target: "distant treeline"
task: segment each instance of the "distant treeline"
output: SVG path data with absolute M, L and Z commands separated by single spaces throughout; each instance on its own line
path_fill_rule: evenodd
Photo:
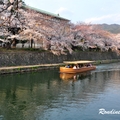
M 111 25 L 105 24 L 100 24 L 100 26 L 102 29 L 112 33 L 116 34 L 120 33 L 120 25 L 118 24 L 109 24 Z

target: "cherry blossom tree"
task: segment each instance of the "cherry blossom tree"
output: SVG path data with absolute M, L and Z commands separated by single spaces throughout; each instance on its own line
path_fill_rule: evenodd
M 10 37 L 18 33 L 22 26 L 23 22 L 22 18 L 22 14 L 19 12 L 21 11 L 19 11 L 22 6 L 22 4 L 23 4 L 21 0 L 1 0 L 0 3 L 0 36 L 5 39 L 5 41 L 8 41 L 6 42 L 10 44 L 8 44 L 10 47 L 13 42 L 15 43 L 16 40 L 15 39 L 11 40 Z M 9 37 L 9 39 L 7 40 L 6 39 Z
M 20 34 L 20 35 L 25 37 L 30 40 L 31 38 L 35 41 L 41 42 L 41 40 L 43 45 L 42 48 L 46 50 L 50 50 L 53 53 L 58 55 L 62 54 L 66 54 L 65 51 L 68 50 L 70 52 L 72 52 L 71 45 L 72 38 L 71 34 L 70 25 L 68 21 L 64 20 L 60 20 L 59 18 L 55 18 L 52 16 L 42 17 L 44 16 L 36 11 L 29 9 L 23 9 L 23 12 L 26 19 L 25 18 L 25 22 L 24 27 L 27 28 L 23 30 Z M 24 34 L 25 33 L 27 34 Z
M 100 28 L 98 25 L 86 24 L 79 24 L 81 23 L 78 24 L 74 26 L 74 30 L 76 31 L 75 34 L 76 41 L 75 43 L 77 44 L 73 45 L 79 47 L 79 46 L 83 48 L 83 50 L 87 49 L 88 50 L 90 48 L 95 48 L 100 50 L 101 51 L 109 51 L 107 50 L 119 51 L 117 46 L 119 45 L 118 40 L 116 39 L 114 34 L 108 32 L 101 29 Z M 112 47 L 115 46 L 117 47 Z M 115 48 L 114 50 L 112 49 Z
M 0 3 L 0 36 L 5 38 L 4 39 L 10 40 L 9 41 L 10 45 L 9 46 L 13 45 L 12 46 L 16 47 L 16 44 L 20 42 L 21 40 L 22 46 L 23 47 L 24 47 L 24 43 L 27 42 L 29 43 L 31 48 L 33 47 L 32 43 L 42 44 L 41 48 L 40 49 L 48 50 L 57 55 L 66 54 L 67 52 L 71 53 L 76 49 L 80 49 L 84 51 L 86 50 L 93 49 L 103 51 L 108 51 L 110 50 L 118 52 L 120 48 L 120 44 L 119 40 L 115 35 L 101 29 L 98 25 L 88 24 L 81 23 L 75 24 L 70 23 L 69 21 L 65 19 L 61 19 L 58 17 L 56 17 L 48 15 L 44 15 L 38 11 L 31 9 L 25 5 L 23 3 L 21 0 L 1 0 Z

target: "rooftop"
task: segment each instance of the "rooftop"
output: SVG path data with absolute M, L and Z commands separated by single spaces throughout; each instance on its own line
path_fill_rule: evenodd
M 36 11 L 47 15 L 52 16 L 55 18 L 58 18 L 64 20 L 69 21 L 71 21 L 67 19 L 59 16 L 59 15 L 45 11 L 40 9 L 36 8 L 26 5 L 23 6 L 26 8 L 31 9 Z

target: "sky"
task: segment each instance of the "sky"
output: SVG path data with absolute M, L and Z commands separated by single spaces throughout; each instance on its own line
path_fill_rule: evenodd
M 111 24 L 120 24 L 120 0 L 24 0 L 25 3 L 30 6 L 53 13 L 58 14 L 62 17 L 66 18 L 67 19 L 71 20 L 72 23 L 78 23 L 80 22 L 92 24 L 104 24 L 102 23 Z

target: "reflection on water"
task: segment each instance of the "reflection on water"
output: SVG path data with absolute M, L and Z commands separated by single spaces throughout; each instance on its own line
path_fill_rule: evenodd
M 90 74 L 91 76 L 91 72 L 84 72 L 82 73 L 60 73 L 60 78 L 63 80 L 77 80 L 81 79 L 81 80 L 89 76 Z
M 120 87 L 120 63 L 114 63 L 112 64 L 108 64 L 97 66 L 96 70 L 91 72 L 91 74 L 85 74 L 81 77 L 80 75 L 75 81 L 74 78 L 66 79 L 66 76 L 64 76 L 65 80 L 59 73 L 59 70 L 41 71 L 43 72 L 30 73 L 10 75 L 0 76 L 0 120 L 57 120 L 95 120 L 101 120 L 106 119 L 111 120 L 116 119 L 116 120 L 120 118 L 120 115 L 100 115 L 98 109 L 103 108 L 109 111 L 113 109 L 120 111 L 120 93 L 119 95 Z

